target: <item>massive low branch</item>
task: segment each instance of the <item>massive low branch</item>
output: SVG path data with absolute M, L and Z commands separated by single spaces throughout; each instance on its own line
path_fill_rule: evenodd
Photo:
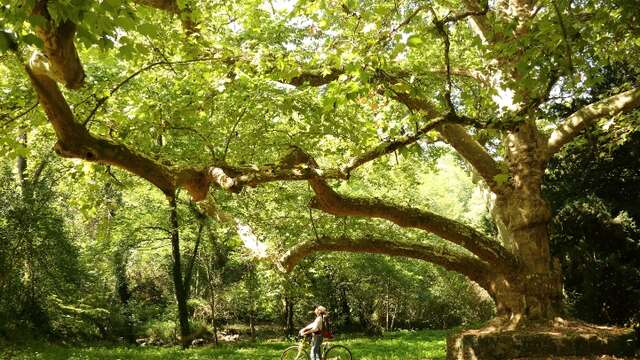
M 463 247 L 482 259 L 504 272 L 508 272 L 518 268 L 517 260 L 499 243 L 485 236 L 473 228 L 461 223 L 430 212 L 411 207 L 393 205 L 378 199 L 370 199 L 356 198 L 340 195 L 330 188 L 323 179 L 311 179 L 310 183 L 316 195 L 309 206 L 337 216 L 358 216 L 362 217 L 386 219 L 402 227 L 422 229 Z
M 603 117 L 609 117 L 632 110 L 640 106 L 640 88 L 636 88 L 631 90 L 618 94 L 588 105 L 577 111 L 565 119 L 563 123 L 550 135 L 548 142 L 548 147 L 547 151 L 548 157 L 559 151 L 562 146 L 569 142 L 574 138 L 584 129 Z
M 167 194 L 173 194 L 177 187 L 185 187 L 196 201 L 206 198 L 210 185 L 215 184 L 227 190 L 238 191 L 245 186 L 256 186 L 265 182 L 283 180 L 309 180 L 316 193 L 314 206 L 318 208 L 337 215 L 351 215 L 384 218 L 403 226 L 424 229 L 462 246 L 493 265 L 507 272 L 516 267 L 516 262 L 502 247 L 473 229 L 462 224 L 430 213 L 411 208 L 404 208 L 385 204 L 379 201 L 369 201 L 344 197 L 337 194 L 326 185 L 325 179 L 346 179 L 352 170 L 370 161 L 416 141 L 423 134 L 445 121 L 448 117 L 434 119 L 414 134 L 379 146 L 353 159 L 339 169 L 318 170 L 316 162 L 301 150 L 295 147 L 278 164 L 262 166 L 232 166 L 224 163 L 216 164 L 204 168 L 176 167 L 161 164 L 118 143 L 92 135 L 86 128 L 76 121 L 70 108 L 56 83 L 46 71 L 38 71 L 47 63 L 34 61 L 26 69 L 40 102 L 53 126 L 58 139 L 56 150 L 61 156 L 78 158 L 120 167 L 149 181 Z
M 76 121 L 69 106 L 57 85 L 45 72 L 34 71 L 33 68 L 43 64 L 36 62 L 25 67 L 40 101 L 56 133 L 57 139 L 56 152 L 64 157 L 79 158 L 100 163 L 118 166 L 149 181 L 167 194 L 172 194 L 177 187 L 182 187 L 189 191 L 194 200 L 198 201 L 205 198 L 212 184 L 227 190 L 236 192 L 247 186 L 256 186 L 263 183 L 284 180 L 307 180 L 319 177 L 327 179 L 346 179 L 354 169 L 370 161 L 416 141 L 424 134 L 446 119 L 436 119 L 426 124 L 413 135 L 408 135 L 380 145 L 371 150 L 351 159 L 348 163 L 338 169 L 329 169 L 323 170 L 308 166 L 308 156 L 296 147 L 276 164 L 260 166 L 234 166 L 222 162 L 199 168 L 195 167 L 173 167 L 159 163 L 148 157 L 131 150 L 125 145 L 92 135 L 86 128 Z
M 287 271 L 291 271 L 303 258 L 316 252 L 327 251 L 362 252 L 408 257 L 427 261 L 441 266 L 449 270 L 458 272 L 465 275 L 482 286 L 489 288 L 487 281 L 491 272 L 491 267 L 485 262 L 479 259 L 460 252 L 451 250 L 444 247 L 426 243 L 422 243 L 399 240 L 387 240 L 374 237 L 353 238 L 320 236 L 316 239 L 301 242 L 286 252 L 279 260 L 279 264 Z
M 43 51 L 47 58 L 43 58 L 40 54 L 40 59 L 35 60 L 40 62 L 44 65 L 33 69 L 44 72 L 48 76 L 63 84 L 68 88 L 73 89 L 78 89 L 83 85 L 85 74 L 74 43 L 74 39 L 76 28 L 75 24 L 67 20 L 57 25 L 53 23 L 47 10 L 47 0 L 39 0 L 36 4 L 33 10 L 33 15 L 41 16 L 47 20 L 46 25 L 36 27 L 36 34 L 43 42 Z
M 160 189 L 166 194 L 173 194 L 176 187 L 172 174 L 169 168 L 131 150 L 125 146 L 90 134 L 83 126 L 75 121 L 72 111 L 63 96 L 56 82 L 47 76 L 34 71 L 27 65 L 26 71 L 38 96 L 39 101 L 54 129 L 58 141 L 55 146 L 55 151 L 63 157 L 78 158 L 96 162 L 118 166 L 135 174 L 149 181 Z

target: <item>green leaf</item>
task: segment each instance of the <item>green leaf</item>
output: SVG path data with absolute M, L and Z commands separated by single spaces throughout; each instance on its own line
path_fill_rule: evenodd
M 414 35 L 416 34 L 409 36 L 407 40 L 407 45 L 411 47 L 417 47 L 423 44 L 424 42 L 424 40 L 418 35 Z
M 38 38 L 35 34 L 28 34 L 23 36 L 22 36 L 21 40 L 25 43 L 31 45 L 38 46 L 36 47 L 41 47 L 44 45 L 43 44 L 42 40 Z
M 5 31 L 0 31 L 0 52 L 3 52 L 9 50 L 17 50 L 17 44 L 16 44 L 14 36 L 10 33 Z
M 135 28 L 136 23 L 132 17 L 128 16 L 121 16 L 116 19 L 116 24 L 121 26 L 127 29 L 131 29 Z
M 498 185 L 501 185 L 507 182 L 509 178 L 509 174 L 507 173 L 502 173 L 497 175 L 496 176 L 495 174 L 494 179 Z
M 159 31 L 158 27 L 154 24 L 148 23 L 142 23 L 144 24 L 140 24 L 137 28 L 138 32 L 142 34 L 142 35 L 155 36 Z
M 35 15 L 29 17 L 29 22 L 33 27 L 40 26 L 45 26 L 48 22 L 43 16 Z
M 120 6 L 122 2 L 122 0 L 105 0 L 106 3 L 111 6 L 115 8 Z

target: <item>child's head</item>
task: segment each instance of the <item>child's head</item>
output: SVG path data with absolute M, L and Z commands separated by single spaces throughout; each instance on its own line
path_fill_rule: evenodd
M 317 304 L 314 310 L 314 313 L 318 316 L 323 315 L 327 315 L 327 310 L 324 306 L 318 305 Z

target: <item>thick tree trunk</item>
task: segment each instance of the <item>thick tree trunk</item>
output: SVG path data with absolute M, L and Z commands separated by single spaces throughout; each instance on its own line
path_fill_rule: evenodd
M 500 231 L 500 237 L 505 247 L 519 259 L 519 270 L 509 273 L 499 273 L 491 282 L 489 291 L 494 297 L 499 315 L 515 316 L 531 319 L 551 319 L 560 313 L 562 290 L 560 269 L 554 266 L 549 249 L 549 238 L 547 228 L 552 215 L 548 205 L 542 197 L 541 187 L 546 161 L 546 141 L 538 132 L 533 122 L 525 121 L 521 126 L 509 132 L 505 139 L 506 147 L 506 161 L 509 166 L 510 184 L 509 189 L 498 194 L 494 205 L 493 214 Z
M 505 241 L 512 244 L 512 250 L 518 257 L 522 265 L 518 271 L 506 274 L 498 273 L 490 283 L 490 289 L 487 289 L 495 300 L 499 316 L 518 316 L 533 320 L 540 319 L 552 319 L 562 313 L 562 279 L 559 266 L 551 258 L 549 250 L 549 239 L 547 230 L 548 220 L 543 220 L 517 227 L 507 226 L 503 229 L 501 234 Z M 506 202 L 507 206 L 500 210 L 504 214 L 522 213 L 527 210 L 521 205 L 527 202 L 511 200 Z M 537 206 L 546 208 L 546 204 L 542 202 Z
M 188 348 L 190 344 L 190 334 L 189 317 L 187 305 L 187 294 L 184 282 L 182 277 L 180 249 L 177 212 L 177 206 L 175 196 L 169 197 L 170 209 L 171 241 L 172 247 L 173 263 L 172 272 L 177 303 L 179 320 L 181 343 L 183 348 Z

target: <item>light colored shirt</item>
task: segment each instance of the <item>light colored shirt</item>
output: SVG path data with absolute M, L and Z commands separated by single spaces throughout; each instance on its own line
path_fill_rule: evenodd
M 317 316 L 315 320 L 307 326 L 309 328 L 311 333 L 314 333 L 322 330 L 323 324 L 323 317 L 321 316 Z

